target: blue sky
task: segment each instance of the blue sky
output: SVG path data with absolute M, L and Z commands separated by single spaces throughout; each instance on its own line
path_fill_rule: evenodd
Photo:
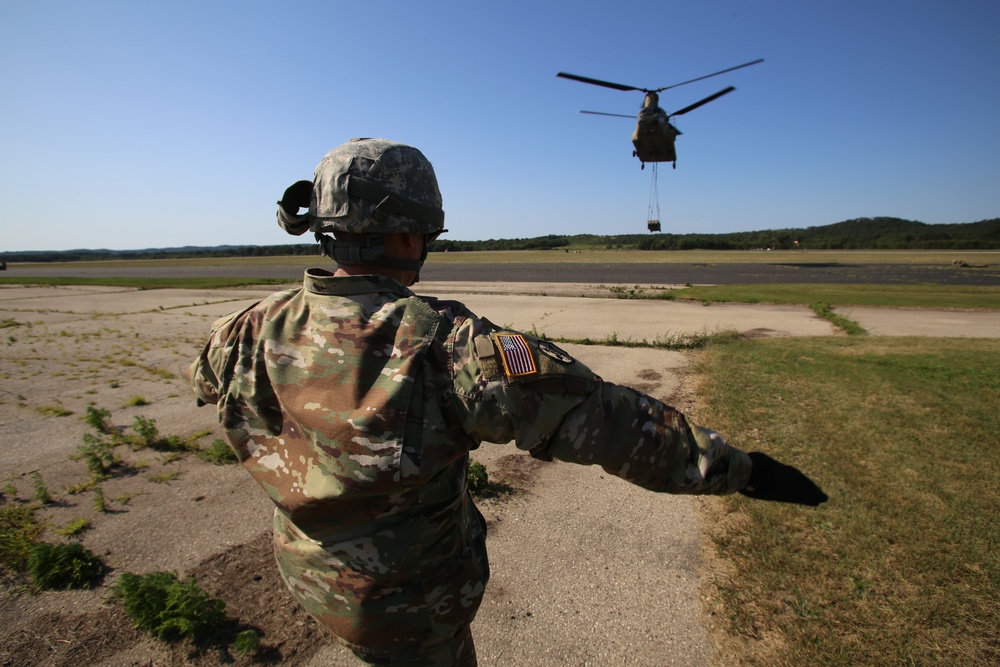
M 969 222 L 1000 216 L 1000 45 L 1000 4 L 991 0 L 743 1 L 442 1 L 290 2 L 5 0 L 0 6 L 0 200 L 0 250 L 103 248 L 126 249 L 191 245 L 296 243 L 275 224 L 274 204 L 289 183 L 308 177 L 325 152 L 354 136 L 381 136 L 416 145 L 432 160 L 441 183 L 449 238 L 463 240 L 583 233 L 644 233 L 651 195 L 651 172 L 631 156 L 632 120 L 579 114 L 584 109 L 633 115 L 643 96 L 557 78 L 559 70 L 642 88 L 670 85 L 759 58 L 765 63 L 661 93 L 661 106 L 672 112 L 732 84 L 738 91 L 679 118 L 678 168 L 659 167 L 659 216 L 665 233 L 714 233 L 823 225 L 857 217 L 893 216 L 933 223 Z

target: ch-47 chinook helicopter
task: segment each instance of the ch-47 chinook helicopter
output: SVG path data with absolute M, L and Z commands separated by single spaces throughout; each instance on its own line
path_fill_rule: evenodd
M 642 88 L 608 82 L 563 72 L 559 72 L 556 76 L 623 91 L 640 91 L 645 93 L 644 103 L 638 114 L 636 128 L 632 137 L 634 147 L 633 156 L 640 160 L 644 169 L 645 163 L 671 162 L 676 169 L 675 138 L 682 133 L 670 122 L 671 118 L 685 114 L 735 90 L 730 86 L 684 108 L 669 114 L 659 107 L 659 92 L 712 77 L 763 62 L 763 58 L 747 63 L 683 82 L 654 89 Z M 632 118 L 633 116 L 592 111 L 581 111 L 581 113 Z

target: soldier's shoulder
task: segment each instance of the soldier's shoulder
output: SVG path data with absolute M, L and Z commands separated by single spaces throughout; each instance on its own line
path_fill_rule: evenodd
M 459 321 L 463 322 L 470 319 L 478 319 L 476 315 L 463 303 L 456 300 L 440 299 L 436 297 L 428 296 L 418 296 L 417 298 L 445 319 L 451 321 Z
M 232 312 L 218 319 L 213 322 L 212 331 L 219 331 L 231 327 L 247 318 L 253 312 L 270 312 L 276 309 L 286 308 L 295 295 L 300 292 L 302 288 L 294 288 L 274 293 L 243 308 Z

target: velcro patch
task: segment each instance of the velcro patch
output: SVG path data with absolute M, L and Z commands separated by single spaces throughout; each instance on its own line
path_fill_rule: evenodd
M 496 333 L 494 338 L 501 357 L 505 372 L 508 377 L 521 377 L 538 373 L 538 368 L 530 347 L 522 334 L 514 333 Z

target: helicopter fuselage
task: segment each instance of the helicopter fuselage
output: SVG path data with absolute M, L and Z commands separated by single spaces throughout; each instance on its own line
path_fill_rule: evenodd
M 635 130 L 632 136 L 632 142 L 634 146 L 634 156 L 644 163 L 667 162 L 676 162 L 675 138 L 681 133 L 669 122 L 667 113 L 658 107 L 652 108 L 647 106 L 640 111 Z

